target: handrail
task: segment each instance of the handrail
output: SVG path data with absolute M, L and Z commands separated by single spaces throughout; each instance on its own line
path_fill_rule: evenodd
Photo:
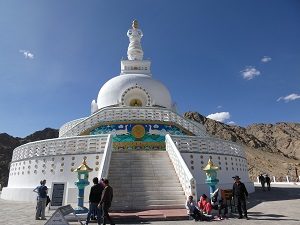
M 100 122 L 110 121 L 137 121 L 144 120 L 157 121 L 172 122 L 180 126 L 194 134 L 200 136 L 206 137 L 208 136 L 203 125 L 199 123 L 197 124 L 168 109 L 163 108 L 149 107 L 139 107 L 141 108 L 133 107 L 108 107 L 99 110 L 90 116 L 76 124 L 76 125 L 63 133 L 62 136 L 75 136 L 79 135 L 95 126 Z
M 101 134 L 99 135 L 95 135 L 83 136 L 60 138 L 50 139 L 33 142 L 28 143 L 20 146 L 14 149 L 12 158 L 12 162 L 15 162 L 21 160 L 40 157 L 59 155 L 76 154 L 89 153 L 102 152 L 104 149 L 104 143 L 106 143 L 108 135 L 106 134 Z
M 212 154 L 212 153 L 220 155 L 229 155 L 241 157 L 246 159 L 246 157 L 245 152 L 243 148 L 240 144 L 225 140 L 214 137 L 205 137 L 205 138 L 197 136 L 176 135 L 172 135 L 171 137 L 180 151 L 181 152 L 195 152 L 208 153 Z
M 79 123 L 87 118 L 88 117 L 84 117 L 82 118 L 76 119 L 68 122 L 62 125 L 59 129 L 59 137 L 61 137 L 69 130 L 75 126 Z
M 102 178 L 107 178 L 108 176 L 109 169 L 111 157 L 112 151 L 112 135 L 110 134 L 109 133 L 106 144 L 102 158 L 99 170 L 99 176 L 97 176 L 101 179 Z
M 166 137 L 166 151 L 167 151 L 175 169 L 177 175 L 184 191 L 186 196 L 187 197 L 191 195 L 195 198 L 193 199 L 198 199 L 197 196 L 196 180 L 195 179 L 190 171 L 187 166 L 180 153 L 169 134 L 167 134 Z

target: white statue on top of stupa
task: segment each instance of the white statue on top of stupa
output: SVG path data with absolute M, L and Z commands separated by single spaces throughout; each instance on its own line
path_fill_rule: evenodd
M 127 33 L 128 38 L 129 36 L 129 41 L 130 41 L 128 49 L 127 54 L 129 60 L 143 60 L 143 51 L 141 45 L 141 39 L 143 36 L 142 30 L 138 29 L 138 21 L 136 20 L 135 19 L 132 23 L 132 29 L 129 29 Z

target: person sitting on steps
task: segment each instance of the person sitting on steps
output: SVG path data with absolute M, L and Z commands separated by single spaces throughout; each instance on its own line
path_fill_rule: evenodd
M 189 196 L 186 202 L 185 206 L 187 210 L 187 214 L 191 217 L 196 221 L 199 221 L 201 217 L 201 213 L 195 201 L 194 199 L 193 201 L 193 196 Z
M 209 200 L 205 194 L 202 194 L 199 201 L 198 202 L 198 207 L 204 214 L 211 215 L 212 207 L 212 206 Z

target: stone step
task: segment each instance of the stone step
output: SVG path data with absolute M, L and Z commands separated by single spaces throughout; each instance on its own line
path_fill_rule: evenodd
M 112 207 L 111 209 L 116 211 L 118 210 L 123 211 L 130 210 L 151 210 L 168 209 L 185 209 L 184 204 L 171 204 L 173 205 L 167 204 L 169 205 L 112 205 Z
M 109 170 L 109 172 L 113 172 L 117 171 L 128 172 L 134 173 L 140 171 L 153 171 L 161 173 L 165 173 L 170 172 L 175 173 L 175 170 L 169 170 L 172 168 L 165 166 L 156 167 L 154 166 L 144 166 L 146 167 L 140 166 L 124 166 L 122 165 L 118 166 L 110 165 Z
M 170 160 L 167 152 L 129 152 L 113 152 L 111 159 L 109 173 L 108 177 L 111 185 L 114 189 L 114 197 L 112 205 L 114 210 L 131 210 L 138 209 L 143 210 L 147 209 L 178 208 L 184 208 L 185 200 L 186 199 L 181 185 L 175 172 L 173 164 Z
M 129 184 L 136 185 L 141 185 L 162 186 L 181 186 L 181 184 L 176 180 L 160 180 L 156 178 L 156 179 L 151 177 L 151 178 L 142 180 L 136 179 L 130 180 L 132 179 L 126 179 L 122 180 L 114 178 L 109 180 L 112 186 L 114 185 L 115 188 L 117 188 L 121 187 L 121 185 Z
M 157 171 L 166 172 L 170 171 L 175 172 L 175 170 L 169 170 L 174 167 L 163 165 L 158 166 L 148 165 L 114 165 L 110 165 L 109 170 L 112 171 L 120 171 L 120 170 L 125 172 L 127 171 L 136 172 L 137 170 L 148 171 Z
M 178 190 L 178 188 L 182 188 L 182 186 L 181 185 L 174 182 L 170 184 L 163 184 L 158 187 L 153 183 L 114 183 L 111 184 L 114 189 L 116 192 L 120 190 L 126 190 L 130 191 L 130 189 L 138 191 L 138 190 L 149 191 L 154 191 L 163 190 L 167 188 L 170 188 L 170 190 Z
M 116 196 L 118 200 L 120 196 L 123 197 L 128 198 L 135 197 L 139 197 L 153 199 L 158 199 L 160 198 L 165 199 L 169 199 L 171 200 L 180 197 L 181 201 L 183 196 L 184 198 L 184 194 L 181 189 L 181 191 L 167 191 L 157 190 L 152 191 L 146 190 L 140 190 L 132 192 L 131 192 L 128 190 L 123 192 L 121 190 L 116 193 L 114 193 L 114 199 Z
M 119 155 L 120 156 L 113 154 L 112 153 L 111 161 L 114 160 L 129 160 L 136 161 L 145 160 L 149 160 L 149 159 L 154 161 L 159 160 L 157 161 L 167 160 L 169 161 L 170 159 L 168 155 L 161 155 L 156 157 L 145 155 L 140 155 L 139 157 L 135 157 Z
M 136 160 L 147 159 L 156 160 L 169 159 L 169 155 L 159 155 L 155 156 L 151 155 L 138 155 L 134 156 L 128 155 L 117 155 L 113 153 L 111 159 L 111 160 L 118 159 L 125 159 Z
M 156 173 L 155 173 L 139 171 L 131 176 L 129 173 L 120 173 L 122 172 L 114 173 L 109 173 L 109 177 L 114 177 L 116 178 L 125 180 L 130 178 L 130 176 L 132 180 L 141 178 L 145 178 L 152 177 L 156 179 L 170 179 L 174 178 L 174 180 L 178 180 L 178 177 L 177 179 L 176 174 L 166 174 L 160 173 L 162 174 Z
M 165 151 L 156 152 L 152 151 L 151 152 L 147 151 L 141 151 L 135 152 L 131 151 L 127 151 L 123 150 L 125 151 L 118 151 L 120 152 L 114 151 L 111 153 L 116 156 L 121 156 L 134 157 L 143 156 L 145 155 L 154 157 L 157 156 L 166 156 L 169 154 Z
M 175 171 L 167 171 L 169 170 L 161 171 L 152 169 L 145 170 L 141 169 L 133 170 L 126 170 L 125 168 L 123 169 L 109 171 L 109 174 L 111 174 L 115 176 L 120 176 L 124 177 L 125 175 L 132 176 L 148 175 L 159 176 L 167 176 L 171 177 L 174 176 L 178 179 Z
M 113 201 L 112 204 L 112 210 L 116 210 L 137 209 L 158 209 L 177 208 L 184 208 L 185 206 L 184 207 L 185 202 L 175 201 L 167 201 L 150 200 L 146 201 Z
M 127 184 L 123 184 L 119 186 L 119 187 L 115 193 L 122 192 L 120 193 L 130 192 L 147 191 L 152 191 L 156 192 L 161 191 L 167 191 L 171 193 L 173 191 L 179 191 L 183 193 L 182 187 L 181 185 L 175 186 L 158 186 L 160 187 L 154 186 L 136 185 Z M 112 185 L 113 187 L 115 186 L 113 185 Z
M 112 153 L 112 159 L 119 158 L 130 159 L 134 160 L 145 159 L 168 159 L 169 157 L 169 155 L 167 154 L 151 155 L 149 154 L 137 154 L 133 155 L 127 154 L 120 154 Z
M 179 205 L 184 206 L 185 202 L 180 201 L 176 201 L 166 200 L 162 201 L 162 200 L 158 202 L 158 200 L 145 200 L 139 201 L 138 199 L 134 199 L 134 201 L 114 201 L 113 200 L 112 205 L 117 206 L 122 206 L 126 208 L 133 205 L 141 207 L 143 206 L 152 205 Z
M 173 165 L 165 162 L 159 163 L 142 163 L 144 162 L 138 163 L 130 163 L 120 162 L 116 163 L 112 162 L 111 164 L 110 162 L 110 167 L 124 167 L 128 168 L 133 167 L 141 167 L 145 168 L 149 167 L 154 168 L 169 168 L 169 167 L 173 168 Z
M 166 167 L 162 168 L 156 168 L 151 167 L 147 168 L 139 167 L 134 168 L 126 167 L 119 167 L 117 168 L 113 167 L 109 167 L 112 169 L 109 169 L 109 173 L 115 173 L 119 172 L 126 173 L 134 174 L 140 172 L 150 172 L 154 173 L 171 174 L 176 174 L 175 170 L 169 170 L 171 169 Z
M 168 167 L 172 166 L 172 164 L 167 162 L 153 163 L 146 163 L 142 162 L 136 163 L 125 162 L 123 161 L 115 162 L 111 161 L 110 164 L 110 166 L 116 166 L 120 167 L 121 166 L 128 167 L 133 166 L 150 167 Z
M 135 196 L 126 195 L 122 196 L 119 196 L 113 199 L 115 200 L 112 201 L 119 202 L 132 202 L 130 201 L 139 202 L 157 201 L 168 201 L 176 202 L 182 204 L 184 204 L 185 200 L 184 196 L 180 195 L 176 196 L 166 196 L 162 197 L 154 196 Z
M 133 185 L 139 186 L 143 185 L 144 186 L 152 186 L 157 187 L 158 185 L 163 187 L 168 186 L 170 187 L 175 186 L 181 186 L 181 184 L 176 180 L 171 179 L 169 180 L 153 178 L 154 177 L 145 177 L 143 180 L 139 179 L 126 179 L 128 180 L 122 179 L 115 179 L 115 178 L 110 180 L 110 184 L 116 188 L 121 188 L 123 184 L 124 185 L 130 185 L 135 186 Z
M 172 192 L 175 192 L 177 195 L 177 192 L 182 192 L 182 196 L 184 193 L 181 187 L 171 188 L 173 187 L 167 187 L 158 189 L 154 187 L 149 187 L 145 186 L 143 187 L 139 186 L 141 187 L 127 187 L 121 188 L 116 191 L 114 191 L 116 196 L 121 194 L 122 195 L 127 194 L 125 193 L 136 192 L 165 192 L 165 191 L 169 192 L 169 195 L 172 195 Z

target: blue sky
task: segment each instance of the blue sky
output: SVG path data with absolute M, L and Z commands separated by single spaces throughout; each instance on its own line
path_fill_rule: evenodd
M 283 121 L 300 122 L 300 1 L 292 0 L 238 0 L 216 1 L 212 0 L 176 1 L 143 0 L 135 1 L 118 0 L 102 1 L 63 1 L 59 0 L 47 1 L 8 1 L 0 0 L 0 132 L 5 132 L 15 136 L 23 137 L 46 127 L 58 128 L 67 121 L 90 115 L 90 101 L 96 99 L 100 88 L 105 82 L 120 73 L 120 59 L 126 56 L 128 41 L 126 34 L 134 18 L 138 19 L 144 34 L 142 41 L 145 59 L 151 59 L 153 77 L 161 81 L 168 87 L 180 113 L 188 111 L 197 111 L 206 116 L 242 126 L 246 126 L 253 123 L 273 123 Z

